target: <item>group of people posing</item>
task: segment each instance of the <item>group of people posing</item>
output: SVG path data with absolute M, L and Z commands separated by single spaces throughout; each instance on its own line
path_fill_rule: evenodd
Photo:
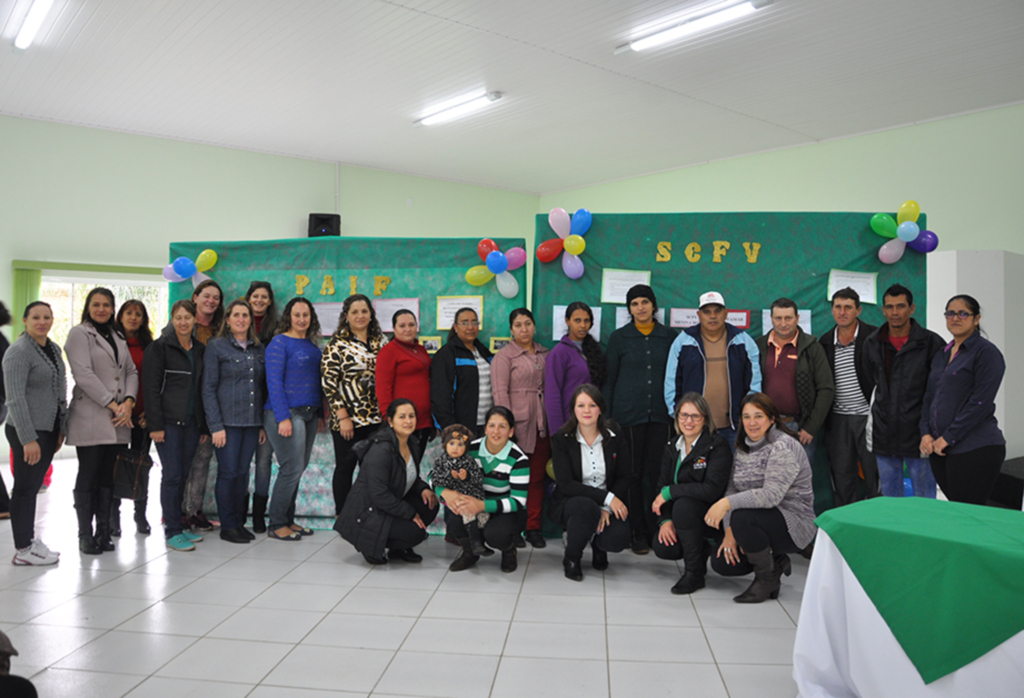
M 564 576 L 581 582 L 584 550 L 590 546 L 594 570 L 608 568 L 608 553 L 626 550 L 685 562 L 685 573 L 671 591 L 685 595 L 704 587 L 708 559 L 720 575 L 755 574 L 739 603 L 776 597 L 792 553 L 808 554 L 816 531 L 810 463 L 821 433 L 831 462 L 837 506 L 877 494 L 904 495 L 904 467 L 917 495 L 935 496 L 936 479 L 950 499 L 985 503 L 1006 451 L 993 405 L 1003 371 L 1002 355 L 980 332 L 980 308 L 970 296 L 955 296 L 947 305 L 948 345 L 913 321 L 913 294 L 897 284 L 883 294 L 886 325 L 877 329 L 859 321 L 860 301 L 853 289 L 838 290 L 831 303 L 836 326 L 820 341 L 800 329 L 796 303 L 783 297 L 772 304 L 772 330 L 756 341 L 726 321 L 725 300 L 715 291 L 700 296 L 698 324 L 679 333 L 656 320 L 657 300 L 650 286 L 636 285 L 626 295 L 631 322 L 612 333 L 605 352 L 590 334 L 594 312 L 582 301 L 567 306 L 565 336 L 550 350 L 535 341 L 534 315 L 524 307 L 509 314 L 511 341 L 493 356 L 479 337 L 480 321 L 472 308 L 459 309 L 446 342 L 432 357 L 418 341 L 418 320 L 409 309 L 394 313 L 392 339 L 383 334 L 370 299 L 358 294 L 345 299 L 335 332 L 322 350 L 319 319 L 310 300 L 295 296 L 278 313 L 271 284 L 258 281 L 225 308 L 221 287 L 209 279 L 172 307 L 169 325 L 153 340 L 145 305 L 129 300 L 116 312 L 111 291 L 93 288 L 64 348 L 76 386 L 67 406 L 61 349 L 47 337 L 53 320 L 49 306 L 39 301 L 24 309 L 25 332 L 2 358 L 15 481 L 10 507 L 18 564 L 53 564 L 58 558 L 34 534 L 35 497 L 49 462 L 65 440 L 77 448 L 79 471 L 74 494 L 83 554 L 112 550 L 121 525 L 111 492 L 114 463 L 125 448 L 146 452 L 155 441 L 161 462 L 161 505 L 168 548 L 190 551 L 212 527 L 201 511 L 211 455 L 217 453 L 215 496 L 223 540 L 248 544 L 249 470 L 255 461 L 252 530 L 284 542 L 314 533 L 295 521 L 295 499 L 318 432 L 330 428 L 336 456 L 333 484 L 337 531 L 372 564 L 422 560 L 414 550 L 445 503 L 447 538 L 462 548 L 449 569 L 463 571 L 498 550 L 502 571 L 515 571 L 519 546 L 543 547 L 544 476 L 550 459 L 555 485 L 547 515 L 565 531 Z M 442 452 L 430 468 L 420 468 L 427 443 L 440 433 Z M 135 501 L 138 532 L 149 533 L 144 499 Z M 280 469 L 271 494 L 271 461 L 276 457 Z

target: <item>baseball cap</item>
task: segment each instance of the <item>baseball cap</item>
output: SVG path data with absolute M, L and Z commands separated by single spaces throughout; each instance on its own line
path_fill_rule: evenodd
M 725 302 L 723 296 L 719 293 L 714 291 L 710 291 L 700 295 L 698 309 L 702 308 L 707 305 L 713 304 L 717 304 L 725 307 Z

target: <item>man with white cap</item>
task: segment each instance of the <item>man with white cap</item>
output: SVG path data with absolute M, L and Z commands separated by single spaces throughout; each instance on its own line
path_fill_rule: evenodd
M 761 392 L 761 375 L 758 349 L 751 337 L 740 329 L 726 322 L 727 313 L 723 296 L 714 290 L 700 295 L 698 311 L 700 324 L 683 330 L 675 340 L 670 350 L 664 386 L 666 404 L 670 414 L 674 411 L 676 398 L 689 391 L 699 392 L 708 401 L 716 427 L 734 448 L 740 401 L 748 392 Z

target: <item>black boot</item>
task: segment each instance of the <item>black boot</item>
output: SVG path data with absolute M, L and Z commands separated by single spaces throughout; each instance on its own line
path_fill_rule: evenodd
M 600 548 L 596 538 L 596 535 L 591 544 L 592 550 L 592 566 L 595 570 L 602 571 L 608 569 L 608 559 L 607 552 Z
M 513 542 L 509 549 L 502 551 L 501 570 L 506 573 L 510 573 L 516 570 L 518 565 L 517 560 L 517 548 L 515 542 Z
M 484 540 L 483 532 L 476 520 L 472 521 L 474 522 L 465 525 L 467 530 L 473 554 L 480 556 L 490 556 L 494 554 L 494 551 L 487 547 Z
M 108 488 L 98 488 L 96 496 L 96 535 L 97 543 L 103 551 L 114 551 L 115 547 L 111 539 L 111 528 L 110 524 L 112 503 L 113 499 L 112 494 L 112 490 Z
M 92 523 L 94 512 L 93 494 L 89 492 L 83 492 L 75 491 L 73 494 L 75 507 L 78 520 L 79 536 L 79 548 L 82 553 L 90 555 L 97 555 L 102 553 L 102 549 L 97 545 L 93 533 Z
M 109 522 L 110 530 L 110 535 L 113 537 L 121 537 L 122 532 L 120 522 L 120 499 L 114 499 L 111 505 Z
M 254 494 L 252 500 L 252 508 L 253 530 L 256 533 L 265 533 L 267 529 L 265 518 L 269 497 L 256 494 Z
M 776 599 L 779 593 L 780 585 L 781 569 L 775 565 L 770 548 L 754 553 L 747 553 L 747 557 L 754 569 L 754 581 L 745 592 L 734 598 L 737 603 L 760 603 L 768 599 Z
M 145 497 L 135 501 L 135 510 L 134 519 L 137 527 L 137 531 L 139 534 L 148 535 L 151 533 L 151 527 L 148 523 L 146 516 L 147 500 Z
M 459 555 L 449 566 L 449 571 L 456 572 L 465 570 L 475 565 L 479 558 L 472 550 L 472 545 L 469 538 L 457 538 L 459 545 L 463 548 Z
M 565 577 L 571 580 L 579 582 L 583 581 L 583 575 L 581 567 L 581 561 L 578 559 L 572 559 L 567 556 L 563 558 L 563 564 Z
M 698 529 L 683 529 L 676 532 L 683 551 L 683 556 L 685 567 L 684 573 L 680 579 L 671 589 L 672 594 L 683 595 L 690 594 L 705 587 L 705 581 L 708 553 L 702 530 Z

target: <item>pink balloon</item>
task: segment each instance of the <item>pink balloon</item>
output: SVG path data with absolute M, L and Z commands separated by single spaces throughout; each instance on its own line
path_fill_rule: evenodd
M 527 258 L 527 254 L 525 249 L 521 247 L 515 247 L 508 250 L 506 257 L 508 261 L 508 266 L 507 271 L 512 271 L 521 267 L 525 264 Z
M 570 254 L 566 252 L 562 254 L 562 268 L 567 277 L 573 280 L 581 278 L 585 270 L 585 266 L 579 256 Z
M 901 259 L 905 251 L 907 243 L 897 238 L 888 241 L 879 248 L 878 257 L 881 262 L 885 264 L 893 264 Z
M 550 226 L 560 238 L 565 239 L 570 234 L 571 228 L 571 218 L 567 212 L 561 208 L 554 208 L 549 212 L 548 221 Z

